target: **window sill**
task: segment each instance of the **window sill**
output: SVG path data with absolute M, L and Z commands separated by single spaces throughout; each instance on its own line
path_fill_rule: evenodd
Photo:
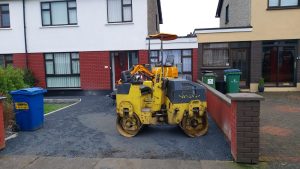
M 62 28 L 75 27 L 79 27 L 79 25 L 56 25 L 54 26 L 41 26 L 40 29 L 44 29 L 53 28 Z
M 12 28 L 0 28 L 0 30 L 12 30 Z
M 281 10 L 294 9 L 300 9 L 300 6 L 288 6 L 290 7 L 286 6 L 288 7 L 268 7 L 267 10 Z
M 107 26 L 116 25 L 132 25 L 135 23 L 131 22 L 119 22 L 115 23 L 108 23 L 104 24 Z

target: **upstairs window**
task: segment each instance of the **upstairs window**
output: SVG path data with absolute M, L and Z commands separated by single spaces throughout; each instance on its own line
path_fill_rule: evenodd
M 45 26 L 65 25 L 76 25 L 77 23 L 77 5 L 75 0 L 69 0 L 67 1 L 60 1 L 46 2 L 42 2 L 41 4 L 42 18 L 42 25 Z
M 9 9 L 9 5 L 7 4 L 0 4 L 0 28 L 9 28 L 10 26 L 10 22 Z
M 229 23 L 229 5 L 227 5 L 226 8 L 225 22 L 225 24 Z
M 132 22 L 132 0 L 107 0 L 107 5 L 108 23 L 112 23 L 127 22 Z
M 4 67 L 4 68 L 8 66 L 8 65 L 12 65 L 13 64 L 13 60 L 12 55 L 1 55 L 0 53 L 0 67 Z
M 286 7 L 299 7 L 300 5 L 300 1 L 298 0 L 269 0 L 269 4 L 267 5 L 271 8 L 275 8 Z

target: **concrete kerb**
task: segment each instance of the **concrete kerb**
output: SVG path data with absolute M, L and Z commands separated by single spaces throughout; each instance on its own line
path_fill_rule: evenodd
M 44 103 L 57 104 L 69 104 L 69 103 L 71 104 L 67 106 L 54 111 L 48 113 L 44 115 L 45 117 L 55 113 L 62 110 L 66 109 L 75 105 L 81 102 L 81 99 L 44 99 Z

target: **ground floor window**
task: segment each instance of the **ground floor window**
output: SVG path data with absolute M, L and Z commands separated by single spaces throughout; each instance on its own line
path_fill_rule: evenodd
M 250 82 L 249 74 L 250 60 L 250 42 L 234 42 L 230 43 L 211 43 L 203 44 L 202 63 L 202 69 L 214 70 L 221 69 L 238 69 L 242 72 L 240 84 L 241 87 L 248 87 Z
M 0 67 L 7 67 L 8 65 L 12 65 L 13 64 L 13 60 L 12 55 L 8 54 L 3 54 L 5 55 L 1 54 L 0 55 Z
M 211 44 L 204 44 L 203 47 L 203 66 L 206 67 L 228 67 L 229 65 L 229 44 L 227 43 L 213 43 Z
M 263 43 L 263 47 L 262 74 L 265 81 L 265 85 L 270 87 L 273 86 L 275 87 L 280 86 L 282 87 L 287 86 L 295 86 L 295 72 L 296 68 L 295 66 L 296 60 L 297 44 L 297 40 L 292 40 L 288 41 L 264 41 Z
M 80 83 L 80 70 L 79 53 L 49 53 L 45 54 L 46 76 L 47 87 L 50 88 L 78 88 L 81 86 Z
M 190 49 L 185 49 L 183 50 L 164 50 L 163 53 L 163 64 L 166 64 L 167 60 L 171 59 L 172 61 L 173 59 L 173 64 L 178 67 L 179 74 L 192 74 L 192 50 Z M 161 64 L 162 57 L 161 56 L 160 51 L 155 50 L 150 52 L 150 63 L 152 67 L 158 64 Z

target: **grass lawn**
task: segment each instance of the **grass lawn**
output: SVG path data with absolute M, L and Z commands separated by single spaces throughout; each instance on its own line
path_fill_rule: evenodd
M 67 106 L 71 104 L 46 104 L 48 103 L 44 104 L 44 114 L 47 114 L 51 112 Z

